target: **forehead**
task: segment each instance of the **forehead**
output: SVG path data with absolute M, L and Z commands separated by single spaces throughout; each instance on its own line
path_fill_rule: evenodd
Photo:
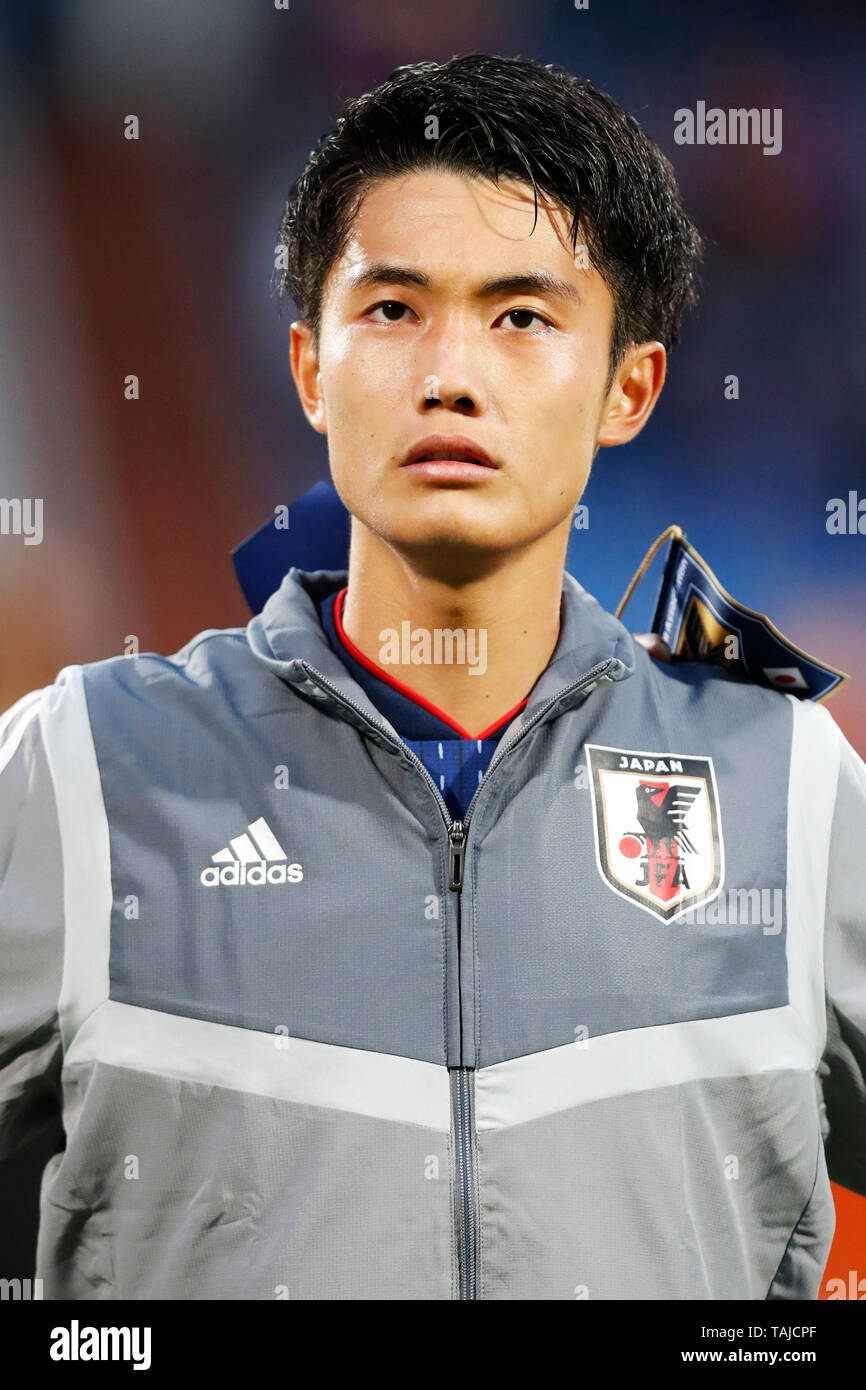
M 382 262 L 420 268 L 432 276 L 475 278 L 541 266 L 572 282 L 583 292 L 593 278 L 603 285 L 595 269 L 586 269 L 578 237 L 578 255 L 572 248 L 569 232 L 572 216 L 563 208 L 539 192 L 537 217 L 532 187 L 513 181 L 493 182 L 452 172 L 424 170 L 379 180 L 366 193 L 357 212 L 343 252 L 331 268 L 328 279 L 334 289 L 350 287 L 355 273 L 371 263 Z

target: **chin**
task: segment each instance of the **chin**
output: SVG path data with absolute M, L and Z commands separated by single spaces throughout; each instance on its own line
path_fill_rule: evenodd
M 515 541 L 497 531 L 479 526 L 469 527 L 443 526 L 414 527 L 408 532 L 404 527 L 385 537 L 395 550 L 407 552 L 419 563 L 425 558 L 432 564 L 440 568 L 443 563 L 456 564 L 462 558 L 469 559 L 487 551 L 494 558 L 513 548 Z

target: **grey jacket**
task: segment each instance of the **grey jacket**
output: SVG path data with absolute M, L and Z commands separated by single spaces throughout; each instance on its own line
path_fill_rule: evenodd
M 507 728 L 463 822 L 453 823 L 433 779 L 340 663 L 322 631 L 313 599 L 346 583 L 346 573 L 292 570 L 248 628 L 204 631 L 174 656 L 146 654 L 63 668 L 54 683 L 23 698 L 0 720 L 0 1152 L 30 1139 L 61 1104 L 67 1145 L 45 1168 L 36 1272 L 49 1299 L 796 1299 L 816 1297 L 835 1224 L 829 1178 L 866 1194 L 866 768 L 826 710 L 696 663 L 660 665 L 567 574 L 558 646 L 524 708 Z

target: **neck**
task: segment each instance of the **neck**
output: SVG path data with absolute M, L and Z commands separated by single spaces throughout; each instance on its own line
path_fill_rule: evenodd
M 521 551 L 487 562 L 483 572 L 461 573 L 458 583 L 439 568 L 419 570 L 415 562 L 353 519 L 348 585 L 343 605 L 342 624 L 347 637 L 370 660 L 438 708 L 474 739 L 524 700 L 549 662 L 559 636 L 562 584 L 568 528 L 557 528 Z

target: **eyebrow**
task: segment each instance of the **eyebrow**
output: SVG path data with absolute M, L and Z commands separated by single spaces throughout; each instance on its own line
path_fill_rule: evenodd
M 542 269 L 488 279 L 477 286 L 473 292 L 473 297 L 480 300 L 489 299 L 512 293 L 534 294 L 558 299 L 582 302 L 582 295 L 576 286 Z M 386 284 L 406 285 L 427 289 L 432 288 L 432 280 L 425 273 L 408 267 L 378 262 L 374 262 L 352 278 L 353 288 L 363 288 Z

